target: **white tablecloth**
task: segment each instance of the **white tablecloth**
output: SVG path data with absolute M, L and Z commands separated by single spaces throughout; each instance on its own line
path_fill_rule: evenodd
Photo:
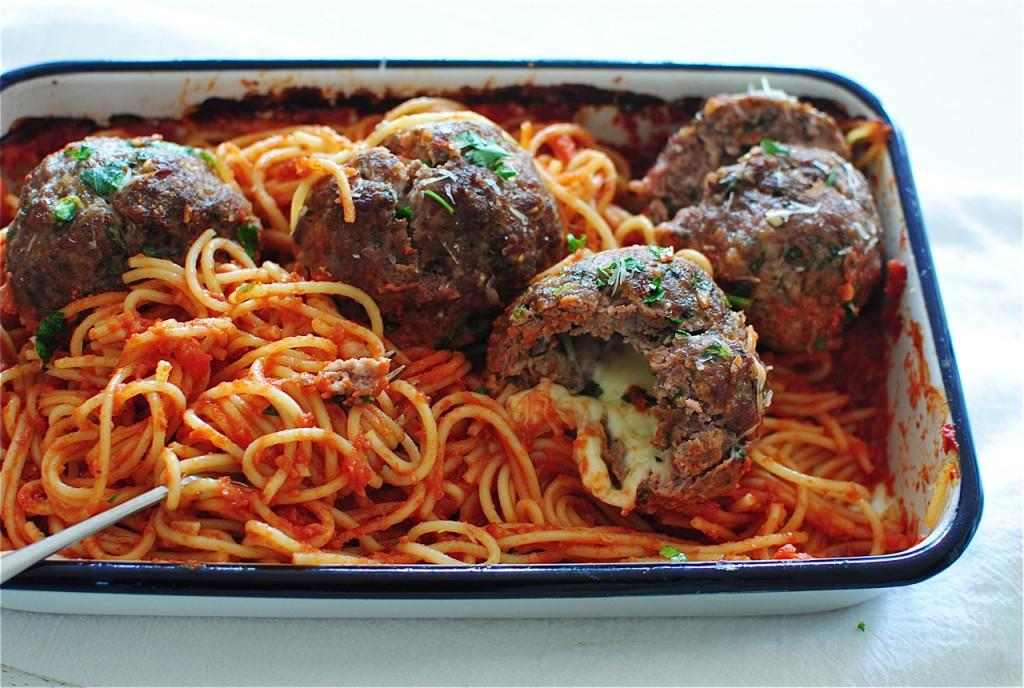
M 826 68 L 849 76 L 879 96 L 907 139 L 964 386 L 986 493 L 985 513 L 976 538 L 960 560 L 935 577 L 847 609 L 804 616 L 739 618 L 486 620 L 337 620 L 123 617 L 41 614 L 4 610 L 0 621 L 3 685 L 42 685 L 43 677 L 73 685 L 315 685 L 482 684 L 640 685 L 661 684 L 811 685 L 1022 685 L 1022 552 L 1021 178 L 1022 8 L 1019 2 L 908 3 L 564 2 L 467 3 L 447 1 L 395 3 L 227 2 L 124 3 L 107 0 L 101 3 L 6 2 L 1 8 L 3 71 L 35 63 L 73 59 L 148 59 L 226 57 L 432 58 L 558 58 L 764 64 Z

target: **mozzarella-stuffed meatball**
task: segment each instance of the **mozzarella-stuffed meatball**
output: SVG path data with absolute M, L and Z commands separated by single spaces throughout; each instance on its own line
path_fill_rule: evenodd
M 592 254 L 567 264 L 564 269 L 534 282 L 496 322 L 487 355 L 488 386 L 496 393 L 510 383 L 520 389 L 537 386 L 551 395 L 560 410 L 575 418 L 578 427 L 574 456 L 585 486 L 599 499 L 622 508 L 655 515 L 671 513 L 685 503 L 718 497 L 736 486 L 747 465 L 745 453 L 760 427 L 766 402 L 765 369 L 755 352 L 755 336 L 740 314 L 730 309 L 723 293 L 697 264 L 660 247 L 637 246 Z
M 88 137 L 46 157 L 29 175 L 7 237 L 7 269 L 19 317 L 31 327 L 52 311 L 86 295 L 125 289 L 121 276 L 127 270 L 127 260 L 138 253 L 181 261 L 196 238 L 211 227 L 223 236 L 235 237 L 240 226 L 250 225 L 252 242 L 258 240 L 258 225 L 247 198 L 219 178 L 210 162 L 197 150 L 153 138 Z
M 849 160 L 850 150 L 834 118 L 810 105 L 778 91 L 766 90 L 734 95 L 724 94 L 709 99 L 690 125 L 684 127 L 670 137 L 655 163 L 644 178 L 633 183 L 631 187 L 645 205 L 652 220 L 657 223 L 669 219 L 680 209 L 699 202 L 704 177 L 713 170 L 736 161 L 744 153 L 764 139 L 829 149 Z
M 867 180 L 851 164 L 830 150 L 772 144 L 769 151 L 757 146 L 735 163 L 707 175 L 700 204 L 682 210 L 670 221 L 656 227 L 656 242 L 678 248 L 691 248 L 704 252 L 714 267 L 715 279 L 735 305 L 742 307 L 764 346 L 780 352 L 820 351 L 829 348 L 840 335 L 845 324 L 859 313 L 879 280 L 882 266 L 881 223 Z
M 566 252 L 562 223 L 555 199 L 538 174 L 531 156 L 497 126 L 481 119 L 455 116 L 402 128 L 382 141 L 381 146 L 360 152 L 346 163 L 355 211 L 354 222 L 346 222 L 336 179 L 329 176 L 312 187 L 294 231 L 298 259 L 314 279 L 345 281 L 367 291 L 380 306 L 389 337 L 401 346 L 461 347 L 485 338 L 493 319 L 537 272 L 549 266 Z

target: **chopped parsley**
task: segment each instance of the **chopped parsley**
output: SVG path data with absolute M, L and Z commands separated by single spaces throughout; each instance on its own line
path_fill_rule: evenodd
M 64 326 L 64 314 L 57 309 L 47 314 L 40 323 L 35 332 L 35 348 L 42 361 L 42 370 L 47 370 L 47 365 L 57 347 L 57 339 L 60 335 Z
M 431 190 L 424 190 L 423 192 L 424 196 L 431 198 L 437 202 L 450 214 L 454 214 L 454 207 L 437 193 Z
M 765 154 L 771 155 L 778 154 L 788 155 L 791 149 L 771 139 L 761 139 L 760 145 Z
M 862 632 L 866 632 L 866 623 L 862 621 L 857 624 L 858 631 L 859 630 Z
M 834 169 L 828 173 L 825 182 L 825 186 L 830 187 L 834 186 L 838 177 L 838 171 Z
M 714 358 L 721 360 L 730 360 L 734 357 L 731 351 L 723 342 L 714 342 L 705 349 L 705 352 Z
M 259 242 L 260 228 L 258 224 L 252 223 L 247 223 L 240 226 L 237 231 L 237 235 L 238 241 L 242 246 L 246 253 L 250 258 L 254 258 L 259 246 Z
M 674 248 L 654 245 L 648 245 L 648 249 L 654 256 L 660 260 L 663 260 L 666 256 L 670 256 L 674 252 Z
M 396 208 L 394 215 L 395 219 L 411 219 L 412 215 L 412 210 L 410 206 L 407 205 L 402 207 Z
M 75 195 L 69 195 L 58 200 L 53 209 L 53 216 L 55 220 L 62 222 L 67 222 L 73 219 L 81 206 L 81 201 L 79 197 Z
M 674 547 L 670 545 L 665 545 L 659 552 L 660 555 L 665 558 L 674 563 L 683 563 L 687 561 L 687 558 L 685 554 Z
M 107 502 L 112 504 L 113 503 L 120 497 L 122 493 L 121 492 L 117 492 L 112 495 L 107 501 Z
M 728 307 L 742 309 L 747 308 L 750 304 L 751 298 L 734 294 L 726 294 L 725 296 L 726 302 Z
M 268 405 L 263 412 L 264 415 L 273 416 L 278 416 L 280 415 L 276 408 L 272 405 Z
M 511 316 L 513 320 L 519 320 L 527 315 L 528 311 L 525 307 L 519 305 L 513 312 Z
M 121 228 L 115 225 L 111 225 L 106 228 L 105 233 L 109 240 L 117 246 L 120 250 L 124 251 L 128 250 L 127 244 L 121 233 Z
M 110 162 L 99 168 L 90 168 L 83 171 L 80 175 L 80 180 L 95 190 L 98 194 L 105 195 L 114 192 L 121 188 L 128 173 L 127 169 L 122 164 L 115 162 Z
M 664 289 L 661 285 L 662 280 L 660 276 L 652 280 L 652 281 L 647 294 L 643 298 L 643 302 L 647 304 L 652 304 L 658 301 L 664 297 L 666 293 Z
M 610 287 L 612 296 L 616 295 L 622 284 L 628 277 L 628 273 L 636 273 L 644 270 L 644 264 L 630 255 L 621 261 L 615 261 L 604 267 L 597 267 L 597 283 L 599 287 Z
M 151 258 L 160 258 L 160 253 L 158 249 L 154 247 L 150 246 L 143 246 L 140 251 L 144 256 Z
M 570 232 L 567 237 L 568 246 L 570 251 L 573 252 L 586 247 L 587 239 L 586 235 L 579 238 L 576 237 Z
M 93 149 L 88 146 L 83 145 L 76 150 L 71 150 L 69 149 L 64 151 L 64 155 L 68 157 L 72 157 L 80 161 L 88 159 L 93 151 Z
M 445 348 L 451 345 L 456 338 L 459 334 L 459 328 L 453 328 L 444 335 L 440 342 L 440 348 Z
M 209 152 L 205 150 L 199 150 L 197 154 L 201 158 L 216 171 L 219 169 L 218 163 L 215 157 Z
M 505 180 L 516 175 L 515 171 L 504 168 L 502 159 L 513 155 L 495 141 L 486 138 L 471 130 L 466 130 L 456 135 L 452 140 L 459 148 L 462 155 L 473 164 L 494 170 Z
M 802 248 L 798 246 L 794 246 L 787 250 L 785 257 L 787 262 L 794 262 L 799 260 L 804 257 L 804 252 Z
M 591 380 L 580 390 L 579 394 L 585 396 L 595 398 L 600 398 L 603 394 L 603 389 L 596 381 Z

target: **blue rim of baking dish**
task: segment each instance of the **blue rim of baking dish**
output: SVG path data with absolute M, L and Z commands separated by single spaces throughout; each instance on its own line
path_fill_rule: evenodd
M 983 501 L 980 477 L 961 384 L 903 136 L 874 95 L 846 77 L 820 69 L 769 66 L 545 60 L 531 61 L 343 60 L 190 60 L 148 62 L 126 61 L 55 62 L 21 68 L 0 75 L 0 91 L 32 79 L 82 73 L 261 70 L 394 69 L 529 69 L 541 71 L 620 70 L 752 73 L 797 76 L 829 82 L 856 96 L 892 129 L 889 148 L 908 235 L 916 263 L 950 414 L 959 446 L 960 493 L 953 517 L 915 549 L 886 555 L 792 561 L 703 562 L 636 564 L 548 564 L 450 567 L 418 565 L 359 568 L 250 564 L 199 565 L 166 563 L 62 560 L 46 560 L 2 585 L 4 590 L 239 597 L 265 597 L 323 599 L 520 599 L 817 591 L 897 587 L 920 582 L 949 567 L 965 551 L 980 523 Z

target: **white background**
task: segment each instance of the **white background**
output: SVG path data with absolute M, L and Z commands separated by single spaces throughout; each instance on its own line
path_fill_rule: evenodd
M 985 515 L 973 544 L 958 562 L 933 578 L 845 610 L 791 617 L 575 620 L 278 620 L 47 615 L 4 610 L 0 622 L 0 650 L 9 686 L 18 670 L 78 685 L 558 684 L 562 685 L 707 684 L 760 685 L 1022 685 L 1021 459 L 1021 362 L 1022 4 L 1017 2 L 664 2 L 632 0 L 613 2 L 460 2 L 437 0 L 422 2 L 105 2 L 4 2 L 1 6 L 3 72 L 35 63 L 78 59 L 301 58 L 597 59 L 815 67 L 844 74 L 877 95 L 907 140 L 965 391 L 986 493 Z

